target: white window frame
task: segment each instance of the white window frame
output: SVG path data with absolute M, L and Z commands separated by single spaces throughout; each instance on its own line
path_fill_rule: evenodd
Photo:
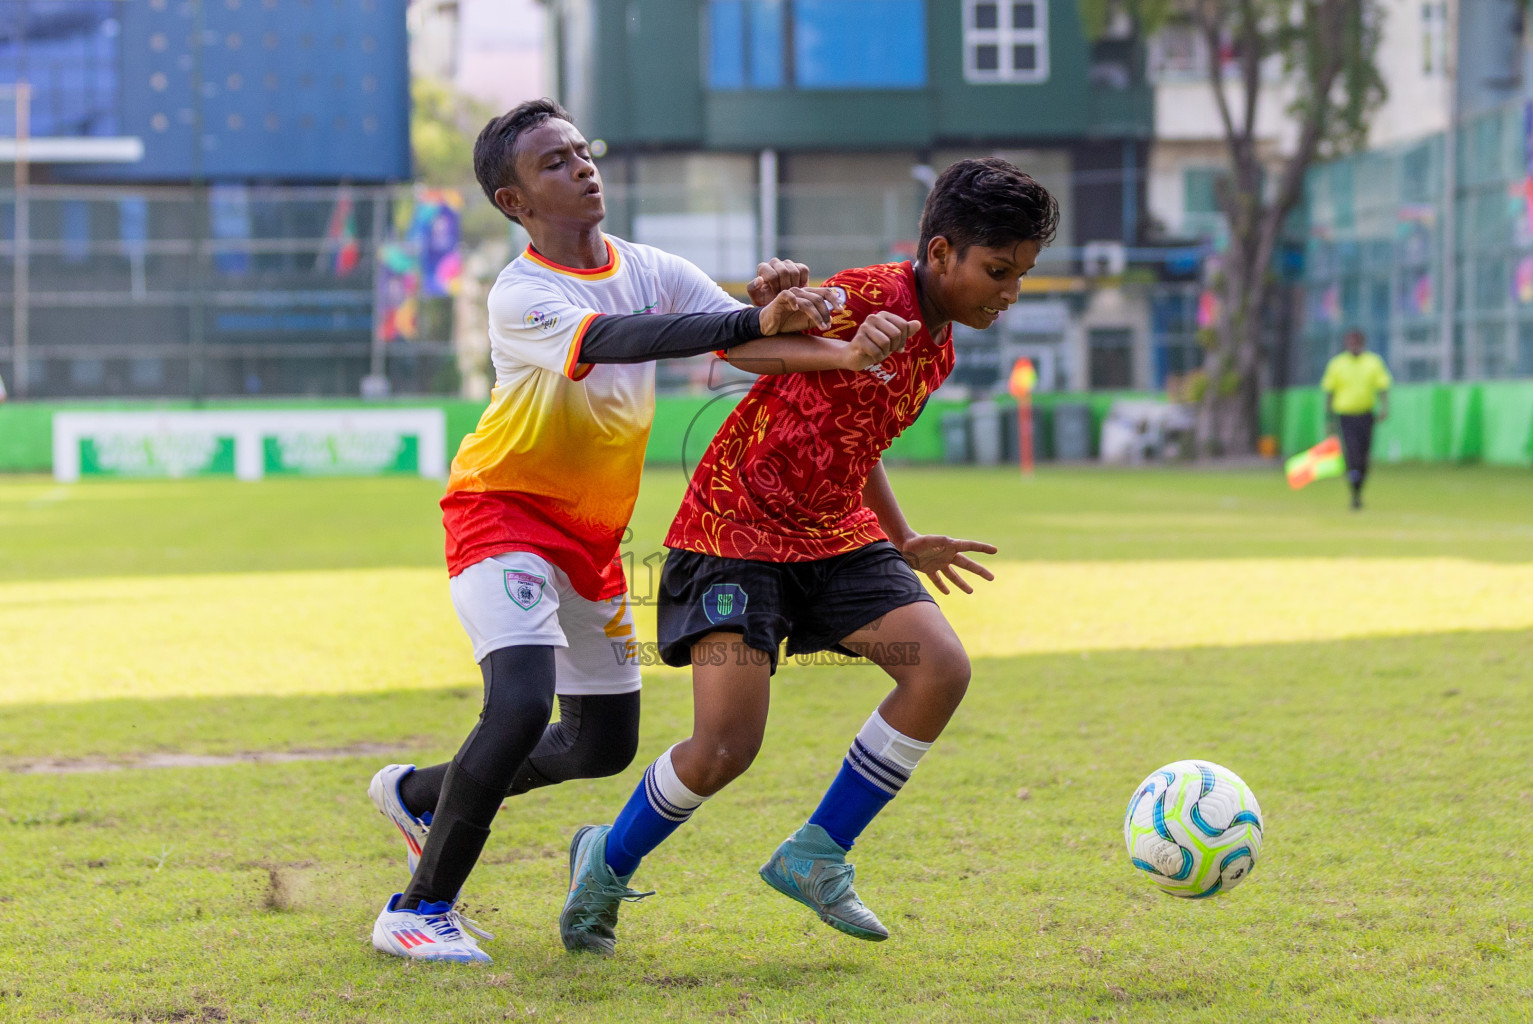
M 1424 76 L 1431 77 L 1441 76 L 1446 72 L 1447 26 L 1447 4 L 1442 0 L 1420 0 L 1422 39 L 1422 72 Z
M 1178 23 L 1164 27 L 1148 40 L 1149 77 L 1156 82 L 1206 81 L 1209 65 L 1209 56 L 1206 38 L 1203 33 L 1190 24 Z
M 1049 76 L 1048 0 L 1029 0 L 1035 9 L 1035 26 L 1031 29 L 1016 29 L 1011 26 L 1012 0 L 964 0 L 962 6 L 963 30 L 964 78 L 970 84 L 1032 84 L 1046 81 Z M 999 25 L 994 29 L 978 29 L 973 27 L 975 10 L 982 3 L 995 3 Z M 1033 44 L 1038 58 L 1034 69 L 1016 69 L 1012 62 L 1014 45 Z M 995 45 L 998 51 L 998 68 L 982 70 L 977 67 L 976 52 L 980 45 Z

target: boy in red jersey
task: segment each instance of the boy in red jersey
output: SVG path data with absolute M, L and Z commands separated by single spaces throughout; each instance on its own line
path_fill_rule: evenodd
M 1002 159 L 962 160 L 939 175 L 923 211 L 917 262 L 844 271 L 827 281 L 848 295 L 824 336 L 846 338 L 863 329 L 910 335 L 903 350 L 864 370 L 803 373 L 759 380 L 727 419 L 699 465 L 669 535 L 658 610 L 660 653 L 669 665 L 693 665 L 694 733 L 655 760 L 612 826 L 586 826 L 571 846 L 571 885 L 559 922 L 568 950 L 612 953 L 618 905 L 643 896 L 626 885 L 641 860 L 711 796 L 747 769 L 761 745 L 779 646 L 786 639 L 788 655 L 828 650 L 869 658 L 891 675 L 896 686 L 859 732 L 834 782 L 807 823 L 782 844 L 760 871 L 765 881 L 846 933 L 876 942 L 889 933 L 852 890 L 853 869 L 845 857 L 857 836 L 895 795 L 955 712 L 971 674 L 963 646 L 915 574 L 923 571 L 944 594 L 949 583 L 973 592 L 958 570 L 994 578 L 965 552 L 995 552 L 989 544 L 916 533 L 904 519 L 880 462 L 882 451 L 912 422 L 952 368 L 951 322 L 987 329 L 1018 296 L 1019 282 L 1057 229 L 1058 203 L 1040 184 Z
M 633 627 L 617 546 L 634 507 L 654 405 L 654 360 L 724 349 L 731 362 L 756 371 L 869 366 L 893 350 L 869 330 L 847 343 L 781 334 L 828 322 L 834 303 L 829 289 L 804 289 L 808 268 L 780 261 L 764 264 L 750 290 L 760 309 L 734 301 L 699 269 L 673 254 L 605 235 L 603 185 L 584 138 L 557 103 L 527 102 L 488 123 L 475 144 L 475 173 L 491 203 L 526 229 L 533 243 L 501 272 L 489 295 L 489 330 L 497 383 L 477 428 L 460 445 L 443 500 L 451 597 L 483 673 L 484 698 L 479 720 L 450 763 L 424 768 L 398 764 L 380 769 L 368 790 L 374 805 L 405 835 L 411 882 L 387 902 L 373 926 L 373 946 L 386 953 L 418 959 L 487 961 L 454 906 L 505 796 L 567 780 L 612 775 L 627 766 L 637 746 L 640 678 L 637 657 L 614 657 L 613 645 L 631 642 Z M 556 696 L 561 720 L 549 724 Z

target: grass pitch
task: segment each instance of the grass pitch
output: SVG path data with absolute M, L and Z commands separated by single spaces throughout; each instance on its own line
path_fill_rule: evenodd
M 137 1021 L 842 1021 L 1328 1021 L 1525 1020 L 1533 1000 L 1533 789 L 1526 768 L 1533 760 L 1533 477 L 1489 470 L 1383 469 L 1360 516 L 1345 512 L 1339 486 L 1289 493 L 1274 473 L 1053 471 L 1025 484 L 998 470 L 896 471 L 892 480 L 917 528 L 994 541 L 997 583 L 944 603 L 976 660 L 966 705 L 909 786 L 854 850 L 860 892 L 892 928 L 891 941 L 872 946 L 832 931 L 758 882 L 754 868 L 811 809 L 885 683 L 876 669 L 787 665 L 777 678 L 773 719 L 758 765 L 645 863 L 638 880 L 660 895 L 623 911 L 618 958 L 603 962 L 564 955 L 554 923 L 565 882 L 565 844 L 576 825 L 611 818 L 647 760 L 689 731 L 690 701 L 684 673 L 648 671 L 640 759 L 620 778 L 563 785 L 509 801 L 467 893 L 473 916 L 496 933 L 488 969 L 404 963 L 373 953 L 367 938 L 378 905 L 403 884 L 402 846 L 365 799 L 366 779 L 385 761 L 446 758 L 478 713 L 478 677 L 447 601 L 433 483 L 407 480 L 57 485 L 37 479 L 0 482 L 0 768 L 0 1020 Z M 1132 786 L 1157 765 L 1185 756 L 1209 757 L 1238 771 L 1260 797 L 1268 826 L 1261 862 L 1239 890 L 1203 904 L 1174 901 L 1134 875 L 1122 847 L 1121 816 Z M 637 596 L 683 483 L 674 469 L 647 478 L 631 546 Z

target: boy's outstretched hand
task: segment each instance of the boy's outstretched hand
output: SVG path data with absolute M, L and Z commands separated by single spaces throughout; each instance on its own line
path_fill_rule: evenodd
M 807 288 L 795 286 L 779 292 L 760 312 L 760 326 L 763 337 L 789 333 L 800 333 L 813 329 L 825 330 L 830 327 L 832 313 L 844 304 L 845 294 L 841 289 L 832 287 Z
M 962 569 L 988 581 L 994 581 L 993 572 L 966 556 L 963 552 L 972 551 L 988 554 L 996 554 L 997 548 L 991 544 L 937 535 L 918 535 L 904 543 L 901 552 L 908 563 L 917 571 L 926 574 L 943 595 L 950 593 L 944 577 L 965 593 L 973 594 L 973 587 L 955 570 Z
M 779 293 L 789 288 L 808 286 L 809 278 L 809 267 L 800 263 L 774 258 L 757 265 L 757 276 L 747 285 L 747 292 L 752 304 L 761 307 L 768 305 Z

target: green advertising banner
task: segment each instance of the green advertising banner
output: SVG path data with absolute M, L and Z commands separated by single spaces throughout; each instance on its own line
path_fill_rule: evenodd
M 53 417 L 54 478 L 64 483 L 89 476 L 178 477 L 221 474 L 254 481 L 267 475 L 298 476 L 446 475 L 446 419 L 440 408 L 310 410 L 175 410 L 58 412 Z
M 154 477 L 235 476 L 235 439 L 232 435 L 184 434 L 144 435 L 121 434 L 79 438 L 79 471 L 81 476 L 104 477 Z
M 323 476 L 420 474 L 420 440 L 418 435 L 383 432 L 367 433 L 316 433 L 269 434 L 262 438 L 264 474 L 271 475 Z

